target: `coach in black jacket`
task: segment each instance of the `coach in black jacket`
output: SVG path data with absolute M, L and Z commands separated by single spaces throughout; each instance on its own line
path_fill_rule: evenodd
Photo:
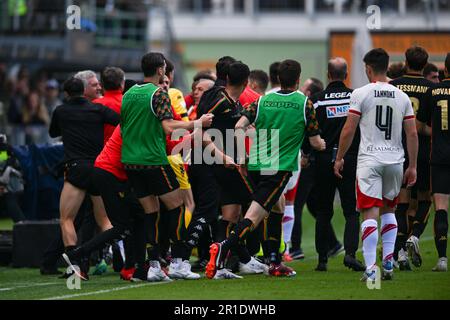
M 330 223 L 333 213 L 333 207 L 336 188 L 338 189 L 344 214 L 346 221 L 344 237 L 344 246 L 346 253 L 344 260 L 344 265 L 356 271 L 364 271 L 365 267 L 360 261 L 356 260 L 355 255 L 358 248 L 359 238 L 359 213 L 356 209 L 355 182 L 356 176 L 356 165 L 360 136 L 358 131 L 352 145 L 345 158 L 343 179 L 338 179 L 333 172 L 333 165 L 336 155 L 341 131 L 345 123 L 349 106 L 350 97 L 352 92 L 343 82 L 347 76 L 347 62 L 342 58 L 336 58 L 329 61 L 328 68 L 328 78 L 330 82 L 325 90 L 311 97 L 314 106 L 321 131 L 321 135 L 326 142 L 326 151 L 316 153 L 316 190 L 320 190 L 321 198 L 316 207 L 317 216 L 316 221 L 316 249 L 319 255 L 319 261 L 316 271 L 326 271 L 328 259 L 327 253 L 329 248 L 327 239 L 329 230 L 326 226 Z

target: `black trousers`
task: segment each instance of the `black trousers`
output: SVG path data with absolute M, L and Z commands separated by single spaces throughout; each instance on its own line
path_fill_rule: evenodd
M 347 254 L 354 255 L 358 249 L 359 237 L 359 213 L 356 209 L 356 196 L 355 191 L 356 169 L 356 156 L 350 156 L 345 158 L 344 170 L 342 179 L 337 178 L 334 173 L 331 153 L 324 152 L 316 155 L 316 187 L 318 192 L 320 192 L 320 199 L 316 205 L 316 235 L 315 239 L 316 245 L 316 249 L 319 255 L 319 261 L 326 262 L 329 248 L 329 227 L 333 214 L 333 210 L 336 188 L 339 192 L 341 204 L 346 222 L 344 234 L 344 247 Z

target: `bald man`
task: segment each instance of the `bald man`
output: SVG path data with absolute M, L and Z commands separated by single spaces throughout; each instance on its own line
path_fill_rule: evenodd
M 349 102 L 352 91 L 344 83 L 347 77 L 347 64 L 344 59 L 339 57 L 330 60 L 328 64 L 328 77 L 329 83 L 325 90 L 313 95 L 311 99 L 314 105 L 322 136 L 326 142 L 326 150 L 316 153 L 316 186 L 321 192 L 321 201 L 317 202 L 316 213 L 316 249 L 319 255 L 317 271 L 326 271 L 327 269 L 331 219 L 333 215 L 334 196 L 335 198 L 336 188 L 339 192 L 342 207 L 346 222 L 344 237 L 344 244 L 345 252 L 344 265 L 356 271 L 365 271 L 364 265 L 355 258 L 359 242 L 359 214 L 356 210 L 355 183 L 356 175 L 356 162 L 360 139 L 358 131 L 345 158 L 344 179 L 338 179 L 333 172 L 333 166 L 335 159 L 341 131 L 345 123 L 349 107 Z

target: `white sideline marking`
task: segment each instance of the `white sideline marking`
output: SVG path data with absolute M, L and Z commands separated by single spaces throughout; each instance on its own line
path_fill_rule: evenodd
M 78 297 L 94 295 L 107 293 L 137 288 L 154 285 L 158 285 L 170 283 L 172 283 L 168 281 L 163 282 L 145 283 L 144 284 L 136 285 L 130 285 L 123 287 L 117 287 L 115 288 L 96 291 L 77 294 L 65 295 L 41 299 L 39 300 L 60 300 L 74 298 Z
M 21 285 L 12 287 L 0 288 L 0 292 L 3 291 L 10 291 L 16 289 L 27 288 L 41 286 L 45 286 L 56 285 L 60 283 L 58 282 L 52 282 L 48 283 L 35 283 L 27 285 Z

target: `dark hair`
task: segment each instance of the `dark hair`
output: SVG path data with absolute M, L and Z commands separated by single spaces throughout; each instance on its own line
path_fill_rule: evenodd
M 209 71 L 205 70 L 206 71 L 201 71 L 196 74 L 193 78 L 193 82 L 196 82 L 203 79 L 212 80 L 210 81 L 215 81 L 215 78 L 211 75 Z
M 264 91 L 267 89 L 269 81 L 269 78 L 266 72 L 262 70 L 252 70 L 249 75 L 249 80 L 256 82 L 260 88 Z
M 324 87 L 323 82 L 316 78 L 310 78 L 311 82 L 311 83 L 308 88 L 309 91 L 311 96 L 324 90 Z
M 170 60 L 166 59 L 166 71 L 165 75 L 169 77 L 169 74 L 174 71 L 175 67 L 173 63 Z
M 404 63 L 402 62 L 398 62 L 396 63 L 392 63 L 389 67 L 387 72 L 387 76 L 391 79 L 396 79 L 401 77 L 405 75 L 406 73 L 406 68 Z
M 448 53 L 447 54 L 445 61 L 445 67 L 447 70 L 447 72 L 450 72 L 450 52 Z
M 121 88 L 121 86 L 125 79 L 125 74 L 123 70 L 119 68 L 115 67 L 107 67 L 102 71 L 101 76 L 101 82 L 103 87 L 106 91 L 111 90 L 117 90 Z
M 282 88 L 292 87 L 295 86 L 300 77 L 301 71 L 301 66 L 299 62 L 294 60 L 285 60 L 280 64 L 279 69 L 279 76 L 278 76 Z
M 155 52 L 151 52 L 146 54 L 142 57 L 141 66 L 141 68 L 143 72 L 145 77 L 150 77 L 155 75 L 157 71 L 158 68 L 163 67 L 166 59 L 162 53 Z
M 389 56 L 387 52 L 383 49 L 381 48 L 375 48 L 377 49 L 373 49 L 367 53 L 366 54 L 363 59 L 364 63 L 371 67 L 375 73 L 386 73 L 388 68 L 389 62 Z
M 221 58 L 220 58 L 217 63 L 216 66 L 216 70 L 217 78 L 221 80 L 226 80 L 227 78 L 229 67 L 232 63 L 237 62 L 235 61 L 237 60 L 230 56 L 225 56 Z
M 245 64 L 240 61 L 238 61 L 229 65 L 228 78 L 228 84 L 234 86 L 239 86 L 245 84 L 248 80 L 248 79 L 250 72 L 249 67 Z
M 63 86 L 63 90 L 67 93 L 69 97 L 74 97 L 83 96 L 84 92 L 84 86 L 83 81 L 74 77 L 71 77 L 64 82 Z
M 405 57 L 409 68 L 415 71 L 420 71 L 424 68 L 428 61 L 429 56 L 427 52 L 424 48 L 418 46 L 414 46 L 409 48 L 408 48 L 405 53 Z
M 135 85 L 137 84 L 137 81 L 131 79 L 127 79 L 126 78 L 125 83 L 123 94 L 124 94 Z
M 431 73 L 434 72 L 439 72 L 439 70 L 436 65 L 435 65 L 431 63 L 427 63 L 427 64 L 424 68 L 423 74 L 425 78 L 427 76 Z
M 347 63 L 334 63 L 331 59 L 328 64 L 328 72 L 330 76 L 331 79 L 336 80 L 345 80 L 345 79 L 347 75 Z
M 275 62 L 270 65 L 269 70 L 270 78 L 270 82 L 273 84 L 279 84 L 280 82 L 278 77 L 279 73 L 279 67 L 281 63 L 279 62 Z

